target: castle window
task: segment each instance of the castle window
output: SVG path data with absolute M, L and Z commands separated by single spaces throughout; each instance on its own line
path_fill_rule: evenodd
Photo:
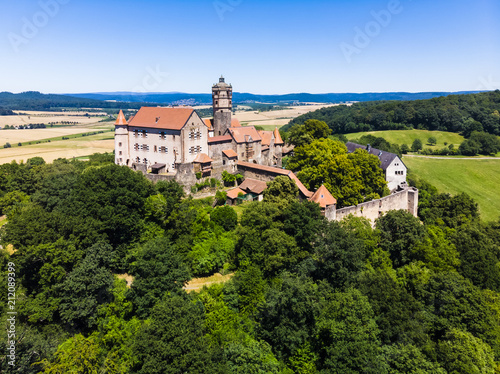
M 136 159 L 137 164 L 138 163 L 140 162 L 140 158 L 138 156 Z
M 142 150 L 147 151 L 149 151 L 149 146 L 147 144 L 143 144 L 142 146 Z
M 134 148 L 136 151 L 139 150 L 139 144 L 135 143 L 137 144 L 134 144 Z
M 157 152 L 157 147 L 155 144 L 154 148 L 154 152 Z
M 140 132 L 136 129 L 135 131 L 134 129 L 134 136 L 137 137 L 138 137 L 138 132 Z
M 122 145 L 122 143 L 120 141 L 118 145 L 120 148 Z
M 147 160 L 145 157 L 143 160 L 144 165 L 145 164 L 147 164 Z
M 122 155 L 122 151 L 119 151 L 119 155 Z
M 160 132 L 159 136 L 161 140 L 162 139 L 166 139 L 166 135 L 165 132 Z
M 172 169 L 176 170 L 175 169 L 175 163 L 172 164 Z
M 142 132 L 142 137 L 147 137 L 147 132 L 148 131 L 144 130 Z

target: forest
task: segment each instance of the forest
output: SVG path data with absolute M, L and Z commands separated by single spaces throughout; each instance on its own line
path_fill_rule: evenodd
M 403 101 L 393 101 L 361 102 L 350 105 L 341 105 L 322 109 L 299 116 L 281 129 L 286 131 L 295 124 L 301 124 L 310 119 L 325 121 L 335 134 L 345 134 L 355 132 L 385 130 L 418 129 L 446 131 L 460 133 L 468 138 L 473 131 L 486 132 L 491 134 L 500 135 L 500 90 L 473 94 L 453 95 L 434 98 L 427 100 Z
M 6 92 L 0 92 L 0 115 L 14 115 L 13 110 L 44 111 L 49 111 L 65 109 L 78 109 L 85 108 L 86 111 L 89 108 L 95 108 L 110 109 L 117 113 L 119 109 L 140 109 L 141 106 L 154 105 L 157 104 L 149 103 L 108 102 L 99 100 L 73 97 L 64 95 L 52 94 L 44 94 L 34 91 L 30 91 L 17 94 Z
M 7 290 L 16 281 L 15 368 L 9 364 L 6 328 L 0 332 L 0 371 L 4 373 L 305 373 L 464 373 L 500 373 L 500 222 L 482 223 L 476 203 L 469 196 L 441 194 L 430 184 L 413 176 L 409 182 L 420 189 L 419 218 L 404 211 L 391 211 L 377 220 L 373 228 L 367 220 L 351 217 L 341 222 L 326 222 L 317 204 L 297 199 L 297 186 L 285 178 L 270 183 L 261 202 L 253 202 L 239 207 L 213 206 L 213 198 L 195 200 L 186 196 L 177 182 L 152 183 L 141 174 L 113 164 L 113 155 L 94 155 L 87 161 L 59 159 L 48 165 L 38 156 L 25 163 L 0 164 L 0 215 L 6 215 L 6 223 L 1 227 L 0 276 L 0 309 L 4 327 L 7 319 Z M 199 292 L 185 292 L 184 287 L 189 280 L 218 272 L 232 277 L 227 283 L 210 285 Z M 130 286 L 123 278 L 124 273 L 134 278 Z

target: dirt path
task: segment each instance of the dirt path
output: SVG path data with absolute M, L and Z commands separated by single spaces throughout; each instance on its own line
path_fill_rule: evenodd
M 436 159 L 457 160 L 500 160 L 500 157 L 461 157 L 463 158 L 456 157 L 450 156 L 452 157 L 431 156 L 419 155 L 411 155 L 407 154 L 403 156 L 404 157 L 427 158 L 432 159 Z

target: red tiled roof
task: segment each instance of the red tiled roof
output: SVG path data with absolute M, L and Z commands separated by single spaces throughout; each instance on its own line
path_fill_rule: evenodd
M 330 205 L 336 204 L 337 200 L 335 199 L 324 185 L 322 185 L 314 194 L 309 200 L 311 201 L 319 204 L 321 208 L 325 208 Z
M 240 121 L 236 118 L 232 118 L 231 123 L 231 127 L 241 127 L 241 125 Z
M 213 161 L 208 155 L 204 153 L 200 153 L 194 160 L 193 162 L 198 163 L 206 163 L 213 162 Z
M 232 149 L 226 149 L 228 150 L 223 150 L 222 153 L 228 158 L 237 158 L 238 156 L 236 152 Z
M 276 127 L 274 131 L 275 143 L 275 145 L 283 145 L 284 143 L 279 132 L 278 128 Z
M 227 129 L 237 143 L 246 143 L 251 138 L 253 142 L 257 141 L 261 141 L 261 137 L 257 131 L 254 126 L 244 126 L 246 127 L 241 127 L 231 128 Z
M 247 193 L 239 188 L 233 188 L 235 189 L 228 190 L 227 193 L 227 197 L 229 197 L 231 199 L 236 199 L 240 193 L 244 194 L 245 195 Z
M 117 119 L 115 123 L 115 125 L 126 125 L 128 124 L 126 120 L 122 110 L 121 109 L 118 115 Z
M 228 135 L 219 136 L 213 137 L 209 137 L 208 139 L 208 143 L 223 142 L 229 142 L 233 140 L 232 136 L 228 134 Z
M 254 193 L 260 195 L 267 187 L 267 183 L 265 182 L 250 178 L 246 178 L 240 185 L 239 188 L 245 191 Z
M 270 146 L 273 134 L 273 132 L 271 131 L 258 131 L 258 132 L 262 139 L 262 145 L 265 146 Z
M 252 163 L 242 161 L 238 161 L 237 164 L 247 168 L 264 171 L 278 175 L 285 175 L 294 181 L 302 194 L 304 196 L 308 198 L 314 194 L 308 190 L 296 176 L 292 171 L 269 166 L 260 165 Z
M 178 130 L 182 129 L 195 111 L 191 108 L 169 108 L 147 107 L 142 107 L 136 114 L 133 119 L 129 122 L 129 126 L 134 127 L 143 127 L 163 129 Z
M 203 120 L 206 126 L 207 126 L 209 130 L 213 130 L 213 119 L 205 119 Z

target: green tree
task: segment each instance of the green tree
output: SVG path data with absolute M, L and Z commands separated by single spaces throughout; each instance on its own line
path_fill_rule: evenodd
M 131 272 L 135 278 L 129 293 L 128 297 L 133 303 L 136 310 L 136 314 L 141 318 L 149 316 L 150 311 L 156 303 L 160 301 L 163 295 L 167 292 L 181 289 L 190 278 L 189 270 L 169 240 L 165 238 L 157 238 L 147 243 L 140 248 L 137 255 L 137 259 L 131 266 Z
M 430 374 L 446 374 L 447 372 L 436 363 L 429 361 L 425 355 L 414 345 L 408 345 L 397 344 L 393 345 L 387 345 L 382 347 L 384 357 L 388 367 L 388 374 L 421 374 L 425 373 Z
M 364 268 L 364 263 L 367 257 L 367 250 L 363 240 L 356 238 L 354 234 L 350 233 L 343 229 L 337 221 L 332 221 L 325 224 L 316 238 L 313 245 L 314 253 L 313 257 L 314 261 L 310 266 L 310 270 L 314 278 L 318 280 L 322 279 L 327 281 L 336 288 L 342 289 L 353 285 L 358 274 Z
M 293 144 L 297 147 L 305 145 L 310 143 L 316 139 L 321 139 L 328 138 L 329 135 L 331 135 L 332 131 L 325 122 L 317 120 L 307 120 L 301 125 L 297 125 L 291 128 L 287 140 L 289 144 Z
M 421 150 L 423 147 L 422 141 L 418 138 L 414 140 L 412 144 L 411 149 L 413 152 L 417 152 Z
M 348 155 L 347 149 L 343 143 L 329 139 L 321 139 L 295 149 L 294 154 L 288 165 L 292 170 L 297 171 L 297 176 L 305 186 L 311 190 L 315 190 L 323 184 L 337 200 L 337 207 L 353 205 L 364 202 L 367 196 L 374 197 L 374 195 L 383 196 L 386 192 L 385 178 L 382 170 L 379 166 L 380 162 L 376 156 L 370 155 L 365 151 L 361 150 Z
M 313 342 L 315 322 L 319 314 L 319 298 L 317 287 L 310 279 L 289 274 L 282 274 L 279 283 L 269 289 L 266 294 L 266 303 L 259 308 L 258 321 L 258 336 L 272 345 L 279 359 L 285 361 L 297 354 L 300 349 Z
M 428 138 L 428 144 L 433 145 L 433 146 L 437 144 L 437 139 L 433 136 L 432 136 Z
M 223 228 L 227 231 L 234 230 L 237 224 L 237 215 L 235 210 L 230 206 L 224 206 L 220 207 L 216 207 L 210 214 L 210 219 L 215 223 Z
M 410 147 L 406 144 L 402 144 L 401 147 L 401 153 L 404 154 L 408 154 L 406 153 L 410 152 Z
M 416 246 L 424 237 L 425 233 L 424 229 L 419 220 L 410 213 L 402 210 L 394 210 L 388 212 L 383 216 L 376 220 L 376 228 L 381 232 L 381 240 L 380 245 L 382 249 L 388 251 L 395 267 L 400 267 L 410 262 L 412 258 L 412 253 Z
M 150 323 L 143 327 L 136 336 L 133 346 L 133 350 L 136 360 L 131 373 L 157 374 L 198 373 L 215 373 L 219 372 L 217 365 L 213 363 L 211 350 L 206 343 L 205 334 L 203 305 L 199 302 L 195 303 L 186 296 L 172 294 L 164 298 L 154 309 Z
M 97 311 L 100 305 L 107 303 L 112 299 L 111 289 L 113 285 L 113 276 L 108 269 L 110 254 L 112 250 L 109 245 L 95 244 L 88 252 L 86 256 L 80 264 L 76 267 L 72 271 L 58 288 L 61 298 L 59 309 L 62 321 L 78 331 L 88 331 L 97 325 Z
M 442 366 L 446 369 L 448 373 L 467 374 L 494 374 L 498 371 L 495 370 L 496 366 L 493 352 L 490 346 L 470 333 L 459 329 L 452 329 L 445 334 L 443 341 L 439 341 L 438 348 L 439 356 Z
M 276 203 L 280 205 L 285 207 L 294 201 L 295 201 L 299 193 L 299 190 L 296 184 L 293 180 L 286 176 L 280 176 L 282 175 L 276 177 L 273 181 L 267 183 L 267 187 L 263 193 L 265 202 L 269 202 Z
M 324 305 L 316 324 L 316 332 L 318 360 L 318 368 L 322 374 L 334 372 L 343 373 L 385 373 L 386 371 L 380 356 L 380 352 L 377 326 L 373 318 L 374 314 L 368 299 L 355 289 L 350 289 L 343 293 L 336 293 L 332 296 L 332 300 Z

